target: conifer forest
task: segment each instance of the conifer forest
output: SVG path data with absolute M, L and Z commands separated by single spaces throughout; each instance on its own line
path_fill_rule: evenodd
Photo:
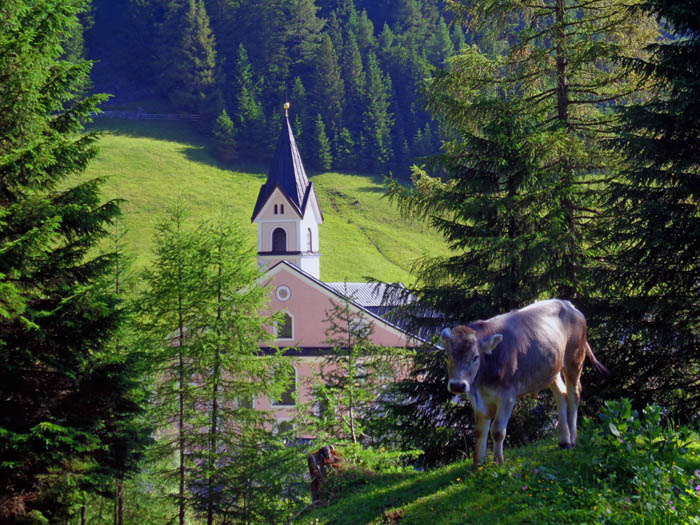
M 545 522 L 545 516 L 563 523 L 697 523 L 700 512 L 700 152 L 700 0 L 0 0 L 0 524 L 43 524 L 424 523 L 439 505 L 424 503 L 468 478 L 507 485 L 534 498 L 530 508 L 544 512 L 526 519 L 499 510 L 499 523 Z M 101 133 L 93 126 L 103 112 L 144 113 L 142 106 L 184 118 L 216 165 L 233 170 L 273 157 L 287 101 L 292 132 L 311 180 L 324 173 L 382 178 L 383 205 L 397 209 L 406 226 L 434 231 L 448 254 L 416 253 L 407 286 L 386 284 L 387 320 L 419 338 L 412 348 L 386 348 L 373 343 L 371 320 L 351 313 L 350 298 L 327 310 L 327 344 L 309 401 L 300 399 L 289 350 L 275 348 L 271 327 L 282 330 L 289 317 L 267 309 L 270 293 L 240 224 L 225 214 L 212 221 L 190 215 L 186 201 L 161 202 L 149 263 L 135 270 L 123 230 L 123 197 L 104 198 L 105 178 L 81 178 L 99 153 Z M 561 456 L 569 468 L 565 478 L 538 465 L 534 472 L 567 498 L 535 493 L 509 466 L 489 464 L 441 475 L 474 451 L 474 411 L 446 391 L 445 353 L 438 347 L 440 330 L 556 297 L 571 301 L 586 316 L 588 341 L 610 374 L 595 374 L 586 363 L 580 412 L 581 445 Z M 555 400 L 548 390 L 519 400 L 508 427 L 506 457 L 514 447 L 541 447 L 556 434 Z M 333 444 L 345 462 L 311 500 L 309 454 Z M 295 407 L 283 425 L 253 402 L 262 397 Z M 375 516 L 358 521 L 337 508 L 358 495 Z M 580 486 L 602 500 L 571 497 Z M 448 501 L 478 501 L 477 489 Z M 400 492 L 413 479 L 421 482 L 414 492 Z M 455 524 L 454 514 L 434 521 Z

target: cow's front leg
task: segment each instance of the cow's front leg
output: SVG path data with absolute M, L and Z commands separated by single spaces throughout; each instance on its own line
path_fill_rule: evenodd
M 491 420 L 485 415 L 475 410 L 474 412 L 475 416 L 475 430 L 476 444 L 474 454 L 474 464 L 477 465 L 482 463 L 485 458 L 487 450 L 487 441 Z
M 494 442 L 494 457 L 497 464 L 504 464 L 503 445 L 506 434 L 507 424 L 511 415 L 516 400 L 515 396 L 507 396 L 500 400 L 495 418 L 490 432 Z

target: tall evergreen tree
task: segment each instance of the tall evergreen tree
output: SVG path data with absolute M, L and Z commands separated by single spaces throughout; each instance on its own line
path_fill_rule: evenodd
M 487 77 L 475 68 L 470 72 L 474 79 L 482 77 L 483 83 L 508 89 L 521 104 L 519 111 L 524 114 L 545 111 L 549 116 L 540 127 L 548 132 L 542 137 L 551 143 L 541 178 L 549 181 L 550 204 L 548 214 L 559 216 L 560 230 L 550 232 L 552 244 L 558 247 L 550 262 L 550 270 L 558 283 L 552 294 L 564 298 L 574 298 L 584 293 L 587 267 L 594 263 L 589 254 L 591 222 L 597 218 L 592 209 L 592 198 L 605 184 L 606 180 L 619 161 L 615 156 L 606 155 L 601 143 L 612 130 L 613 119 L 608 108 L 612 104 L 623 101 L 635 92 L 636 87 L 616 64 L 616 56 L 625 53 L 636 54 L 657 35 L 656 26 L 648 17 L 636 14 L 625 6 L 606 0 L 595 0 L 583 3 L 573 0 L 540 1 L 525 5 L 508 1 L 471 2 L 466 0 L 456 5 L 458 20 L 469 20 L 479 30 L 500 35 L 505 27 L 509 41 L 514 42 L 493 65 Z M 455 68 L 483 67 L 484 62 L 474 56 L 478 52 L 473 48 L 465 48 Z M 524 22 L 510 25 L 513 20 Z
M 391 82 L 389 76 L 383 74 L 375 54 L 370 52 L 367 58 L 367 73 L 365 110 L 363 116 L 363 132 L 366 142 L 364 156 L 367 167 L 375 169 L 384 169 L 391 159 L 391 132 L 394 121 L 389 109 L 390 105 Z
M 140 298 L 140 310 L 139 331 L 142 335 L 141 347 L 149 349 L 152 359 L 152 367 L 156 391 L 152 416 L 159 431 L 168 438 L 159 440 L 159 451 L 162 458 L 178 457 L 176 471 L 164 474 L 178 479 L 178 492 L 174 497 L 178 506 L 178 523 L 185 525 L 189 495 L 187 490 L 188 472 L 191 465 L 187 457 L 187 451 L 193 446 L 192 427 L 194 394 L 195 364 L 197 357 L 196 332 L 198 314 L 206 305 L 206 290 L 201 286 L 205 279 L 206 254 L 193 231 L 187 228 L 186 212 L 182 203 L 178 203 L 169 210 L 169 216 L 158 225 L 155 240 L 155 259 L 152 265 L 144 271 L 143 277 L 146 287 Z
M 700 391 L 697 380 L 700 363 L 700 289 L 700 150 L 700 17 L 700 3 L 696 0 L 681 1 L 651 0 L 641 8 L 664 21 L 675 38 L 651 44 L 649 58 L 628 57 L 627 64 L 633 73 L 657 82 L 652 101 L 627 106 L 621 112 L 622 124 L 616 145 L 625 155 L 628 163 L 621 179 L 613 184 L 605 203 L 612 221 L 605 224 L 608 234 L 605 238 L 607 267 L 611 270 L 601 282 L 601 292 L 607 307 L 597 306 L 602 330 L 596 332 L 598 337 L 604 338 L 611 369 L 618 371 L 619 379 L 603 386 L 610 395 L 626 395 L 642 407 L 651 402 L 663 404 L 677 419 L 687 419 L 700 410 Z
M 265 139 L 265 117 L 260 99 L 260 86 L 254 76 L 245 46 L 239 44 L 234 75 L 231 84 L 231 89 L 234 110 L 232 110 L 234 125 L 238 131 L 237 138 L 242 151 L 246 151 L 258 149 Z
M 225 162 L 233 160 L 235 156 L 236 145 L 235 134 L 235 129 L 233 123 L 226 110 L 222 110 L 215 122 L 212 131 L 214 142 L 214 155 L 219 159 Z
M 193 395 L 196 405 L 206 410 L 193 420 L 193 446 L 190 452 L 198 481 L 204 491 L 194 490 L 194 496 L 206 509 L 208 525 L 229 513 L 230 499 L 226 494 L 244 491 L 247 483 L 255 483 L 254 479 L 241 479 L 239 483 L 231 483 L 231 471 L 240 465 L 240 459 L 232 463 L 235 448 L 247 449 L 257 440 L 257 454 L 262 455 L 279 440 L 271 432 L 271 421 L 266 413 L 250 409 L 247 402 L 262 395 L 273 398 L 281 392 L 290 378 L 277 374 L 281 358 L 273 356 L 266 358 L 259 357 L 260 343 L 271 339 L 265 327 L 274 324 L 274 318 L 260 314 L 268 298 L 268 290 L 256 284 L 261 275 L 254 263 L 253 252 L 242 233 L 234 226 L 231 218 L 221 217 L 215 222 L 201 225 L 196 232 L 199 246 L 205 251 L 203 280 L 199 284 L 206 292 L 205 300 L 193 325 L 189 327 L 198 358 L 194 368 L 198 387 Z
M 320 114 L 318 114 L 315 123 L 313 149 L 312 147 L 313 156 L 313 165 L 319 170 L 326 171 L 330 169 L 333 163 L 331 145 L 325 130 L 325 126 L 322 118 Z
M 0 165 L 0 464 L 3 489 L 0 498 L 0 520 L 6 523 L 63 522 L 78 491 L 109 493 L 116 479 L 134 467 L 129 458 L 137 448 L 139 430 L 131 425 L 140 410 L 131 394 L 138 376 L 128 361 L 108 351 L 121 320 L 118 298 L 106 284 L 114 262 L 114 254 L 94 256 L 98 243 L 107 235 L 107 227 L 119 213 L 117 201 L 102 202 L 99 191 L 102 180 L 90 180 L 77 184 L 66 181 L 69 176 L 82 173 L 96 153 L 96 134 L 82 134 L 83 127 L 105 95 L 77 96 L 90 71 L 91 64 L 81 59 L 61 60 L 65 40 L 79 23 L 76 15 L 87 6 L 84 1 L 37 1 L 7 0 L 0 4 Z
M 427 46 L 427 56 L 433 65 L 441 66 L 445 61 L 445 60 L 454 54 L 454 46 L 447 25 L 442 17 L 440 17 L 434 32 L 431 36 Z
M 345 80 L 346 94 L 344 101 L 344 105 L 348 110 L 346 113 L 345 124 L 354 136 L 359 136 L 362 124 L 362 112 L 357 109 L 362 107 L 366 80 L 366 76 L 364 72 L 361 54 L 354 34 L 349 31 L 344 40 L 344 46 L 341 55 L 341 68 L 342 76 Z
M 345 90 L 337 55 L 329 36 L 325 33 L 322 38 L 316 63 L 312 96 L 314 105 L 321 109 L 321 113 L 324 122 L 328 124 L 331 130 L 337 129 L 342 119 Z
M 177 107 L 200 114 L 203 124 L 208 128 L 221 110 L 222 99 L 218 84 L 215 42 L 209 24 L 209 20 L 203 0 L 189 0 L 184 17 L 183 31 L 180 36 L 173 63 L 169 64 L 167 71 L 171 86 L 168 92 L 168 97 Z

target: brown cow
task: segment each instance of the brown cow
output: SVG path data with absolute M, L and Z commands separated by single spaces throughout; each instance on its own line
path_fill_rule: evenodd
M 558 427 L 560 447 L 568 448 L 575 445 L 577 434 L 577 414 L 581 390 L 580 377 L 584 361 L 587 356 L 598 372 L 607 373 L 605 367 L 597 361 L 587 341 L 587 326 L 584 316 L 569 301 L 551 299 L 482 321 L 443 330 L 442 341 L 446 349 L 449 381 L 448 391 L 468 397 L 474 410 L 477 442 L 474 458 L 476 465 L 485 459 L 488 433 L 492 420 L 491 434 L 494 441 L 494 455 L 497 463 L 503 463 L 503 443 L 509 418 L 518 397 L 550 388 L 557 402 L 559 417 Z

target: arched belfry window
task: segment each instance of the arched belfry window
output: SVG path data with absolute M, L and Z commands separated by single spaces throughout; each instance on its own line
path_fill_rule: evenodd
M 287 246 L 286 233 L 283 228 L 276 228 L 272 234 L 272 252 L 287 252 Z
M 307 237 L 308 251 L 311 252 L 313 251 L 313 241 L 312 232 L 310 228 L 308 228 L 307 233 Z

